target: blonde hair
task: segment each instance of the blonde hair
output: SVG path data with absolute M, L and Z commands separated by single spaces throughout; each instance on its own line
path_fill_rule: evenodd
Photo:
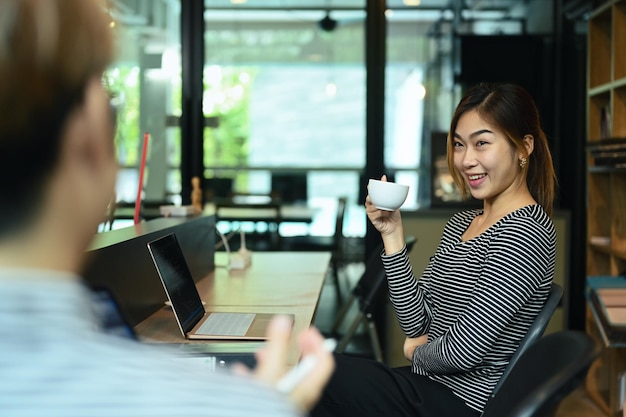
M 109 15 L 105 4 L 99 0 L 1 0 L 0 6 L 0 188 L 6 196 L 0 203 L 0 235 L 8 223 L 22 220 L 26 217 L 14 213 L 32 212 L 31 206 L 36 205 L 47 175 L 56 164 L 61 133 L 70 111 L 82 102 L 85 87 L 89 80 L 100 76 L 113 59 L 114 47 Z
M 113 52 L 113 40 L 109 24 L 110 20 L 102 1 L 92 0 L 2 0 L 0 6 L 0 53 L 0 112 L 3 116 L 0 126 L 0 134 L 4 140 L 5 128 L 19 129 L 24 121 L 30 117 L 34 109 L 49 107 L 58 95 L 73 94 L 82 89 L 89 78 L 102 73 L 112 60 Z

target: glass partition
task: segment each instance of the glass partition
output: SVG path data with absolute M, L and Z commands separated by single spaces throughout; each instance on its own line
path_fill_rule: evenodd
M 115 22 L 114 27 L 118 48 L 117 59 L 105 74 L 105 81 L 117 104 L 118 116 L 118 126 L 115 140 L 120 169 L 116 191 L 118 203 L 134 204 L 137 194 L 140 166 L 145 133 L 149 135 L 143 198 L 147 201 L 164 202 L 180 202 L 180 135 L 179 120 L 181 108 L 180 23 L 180 0 L 143 1 L 115 0 L 111 2 L 111 14 Z

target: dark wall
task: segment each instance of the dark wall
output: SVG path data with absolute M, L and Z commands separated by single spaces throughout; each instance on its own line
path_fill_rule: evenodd
M 517 83 L 525 87 L 535 99 L 541 115 L 543 129 L 547 134 L 553 156 L 558 182 L 556 207 L 570 212 L 569 267 L 570 275 L 566 289 L 566 324 L 568 328 L 584 329 L 585 242 L 586 238 L 585 185 L 585 138 L 586 34 L 576 33 L 576 22 L 563 19 L 560 23 L 559 36 L 503 36 L 459 36 L 461 67 L 457 80 L 465 88 L 482 81 L 505 81 Z
M 461 63 L 461 71 L 458 75 L 457 82 L 465 88 L 483 81 L 496 82 L 511 82 L 521 85 L 527 89 L 535 100 L 540 112 L 543 127 L 549 138 L 554 138 L 554 111 L 555 85 L 553 77 L 554 71 L 554 55 L 552 38 L 547 36 L 529 35 L 491 35 L 487 36 L 471 35 L 459 36 Z
M 159 218 L 138 225 L 99 234 L 92 248 L 88 253 L 89 262 L 83 276 L 86 282 L 91 285 L 108 288 L 116 298 L 126 318 L 134 326 L 162 307 L 167 298 L 147 248 L 147 243 L 170 233 L 175 233 L 194 279 L 198 280 L 214 269 L 215 220 L 213 215 L 190 218 Z
M 586 76 L 587 54 L 587 34 L 578 32 L 580 25 L 571 20 L 564 20 L 562 42 L 560 47 L 562 67 L 558 73 L 561 90 L 557 119 L 559 126 L 559 135 L 557 136 L 559 163 L 557 167 L 557 175 L 559 179 L 559 204 L 563 208 L 571 211 L 570 258 L 570 277 L 568 291 L 567 323 L 569 328 L 584 330 L 586 317 L 586 301 L 584 292 L 586 281 L 586 221 L 587 217 L 586 206 L 586 111 Z

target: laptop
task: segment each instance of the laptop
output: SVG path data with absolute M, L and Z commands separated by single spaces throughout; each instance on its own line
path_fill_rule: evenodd
M 267 327 L 274 315 L 261 313 L 239 312 L 207 312 L 201 299 L 185 258 L 174 232 L 146 244 L 170 303 L 179 328 L 184 337 L 191 339 L 217 340 L 221 339 L 232 340 L 265 340 Z
M 265 341 L 255 341 L 243 342 L 239 341 L 227 342 L 193 344 L 189 343 L 159 343 L 158 346 L 167 349 L 176 354 L 182 359 L 192 360 L 212 371 L 222 368 L 227 368 L 236 363 L 241 363 L 252 369 L 256 367 L 256 352 L 265 345 Z M 123 314 L 116 298 L 108 288 L 101 286 L 88 285 L 92 295 L 93 305 L 101 321 L 102 330 L 107 333 L 135 340 L 140 341 L 133 328 Z

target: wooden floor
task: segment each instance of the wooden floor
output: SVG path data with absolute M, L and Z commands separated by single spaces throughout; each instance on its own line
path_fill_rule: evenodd
M 608 417 L 587 395 L 583 387 L 581 387 L 575 391 L 562 402 L 555 417 Z

